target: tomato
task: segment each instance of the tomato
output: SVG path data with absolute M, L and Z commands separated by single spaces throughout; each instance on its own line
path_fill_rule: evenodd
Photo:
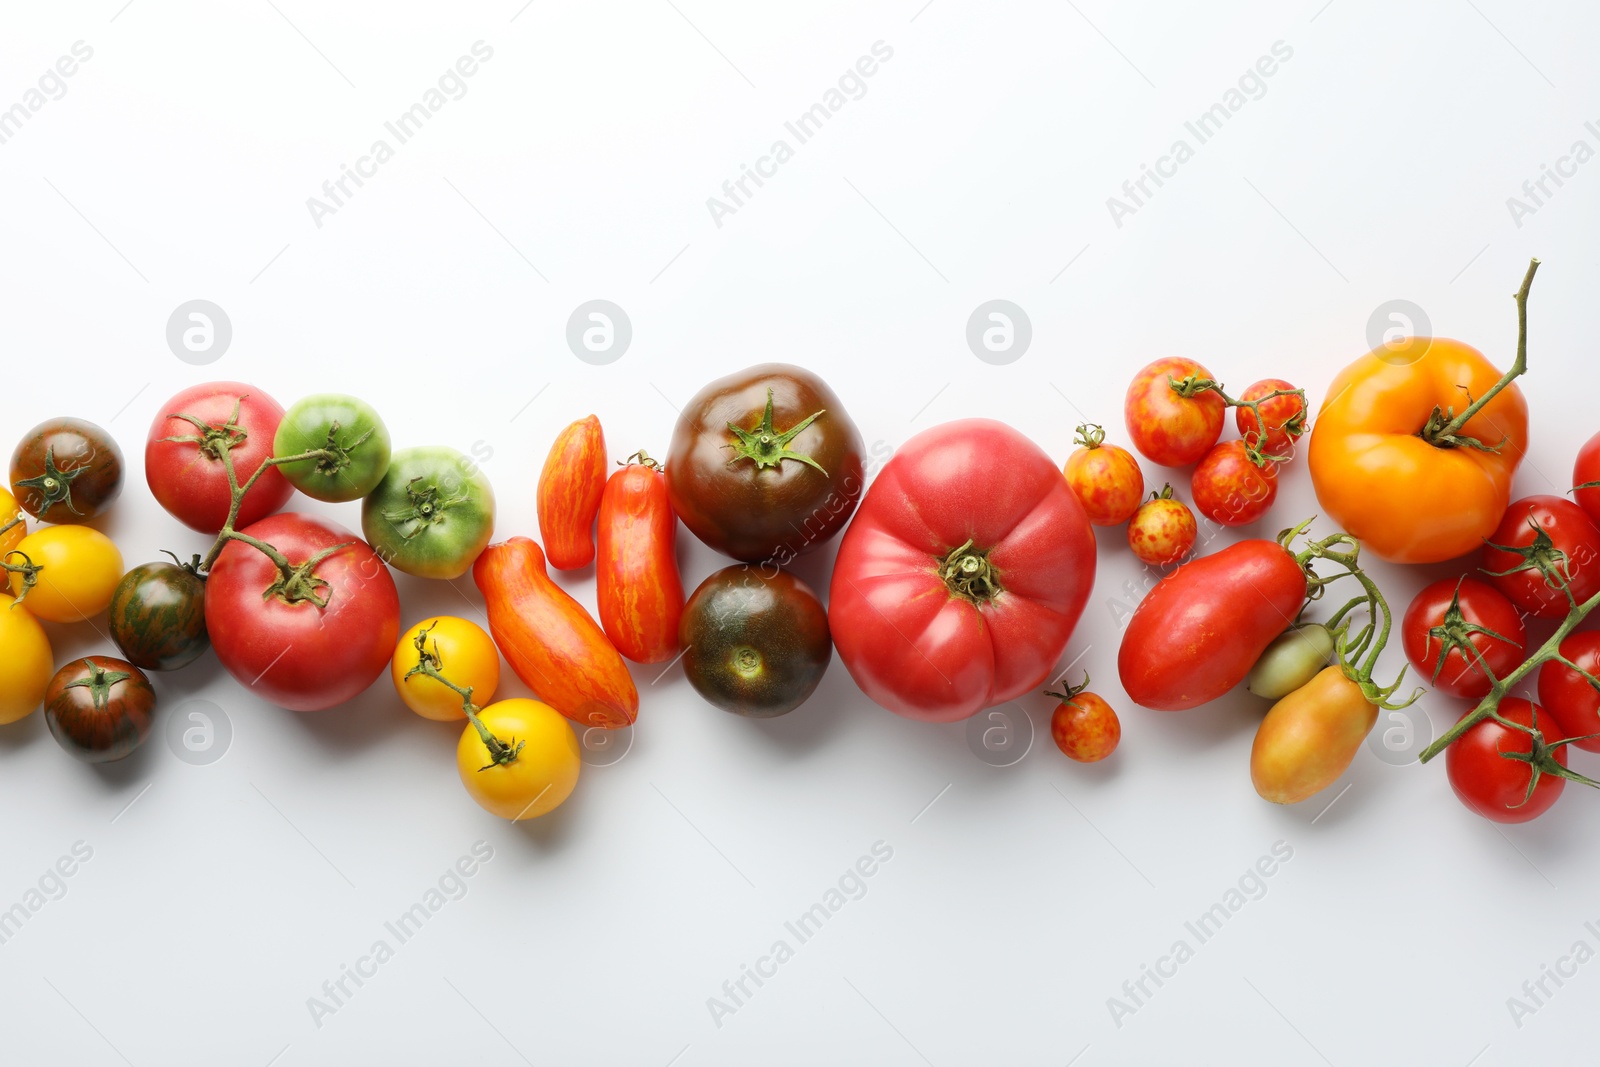
M 541 697 L 563 715 L 583 725 L 611 729 L 631 725 L 638 715 L 638 693 L 625 662 L 587 611 L 549 577 L 543 552 L 536 543 L 526 537 L 517 537 L 488 547 L 473 566 L 474 579 L 485 599 L 491 635 L 517 675 Z
M 102 513 L 121 493 L 125 466 L 120 448 L 107 432 L 92 423 L 73 418 L 55 418 L 32 428 L 17 446 L 11 458 L 10 481 L 17 500 L 29 514 L 45 522 L 60 524 L 84 523 Z
M 1596 433 L 1581 448 L 1576 458 L 1573 471 L 1574 499 L 1596 525 L 1600 527 L 1600 433 Z
M 52 650 L 44 629 L 24 605 L 19 607 L 10 596 L 0 595 L 0 648 L 5 651 L 0 657 L 0 726 L 23 719 L 40 706 L 54 673 Z
M 1377 718 L 1377 708 L 1339 666 L 1326 666 L 1307 683 L 1276 702 L 1260 724 L 1251 750 L 1251 778 L 1261 798 L 1277 804 L 1295 804 L 1327 788 L 1347 770 Z
M 123 559 L 115 544 L 98 530 L 84 526 L 47 526 L 27 535 L 4 561 L 14 566 L 27 565 L 37 569 L 31 581 L 26 573 L 10 572 L 11 593 L 24 601 L 26 609 L 42 620 L 60 623 L 80 622 L 107 609 L 122 575 Z
M 469 724 L 463 731 L 457 750 L 458 773 L 467 791 L 482 808 L 502 819 L 523 820 L 540 816 L 558 807 L 574 791 L 582 765 L 577 738 L 568 721 L 548 705 L 529 699 L 507 699 L 484 708 L 477 717 L 494 736 L 518 750 L 514 759 L 504 764 L 495 763 L 476 727 Z
M 1175 563 L 1187 556 L 1193 546 L 1198 531 L 1194 515 L 1185 504 L 1172 498 L 1172 487 L 1167 483 L 1160 492 L 1152 492 L 1150 499 L 1141 504 L 1128 524 L 1128 541 L 1133 554 L 1144 563 L 1157 566 Z
M 1277 464 L 1269 458 L 1256 463 L 1244 441 L 1234 440 L 1215 445 L 1200 462 L 1193 472 L 1191 490 L 1196 509 L 1211 520 L 1226 526 L 1244 525 L 1258 520 L 1274 502 L 1277 490 Z
M 1093 525 L 1112 526 L 1128 521 L 1138 508 L 1143 494 L 1143 476 L 1137 460 L 1127 450 L 1115 445 L 1103 445 L 1104 431 L 1100 426 L 1085 424 L 1077 428 L 1079 446 L 1069 457 L 1062 471 Z
M 1449 746 L 1445 752 L 1447 776 L 1458 798 L 1474 813 L 1497 823 L 1519 823 L 1531 820 L 1546 812 L 1561 795 L 1566 781 L 1554 774 L 1542 773 L 1529 796 L 1532 769 L 1527 762 L 1506 758 L 1505 754 L 1527 754 L 1533 751 L 1531 734 L 1485 718 Z M 1558 722 L 1542 708 L 1523 698 L 1506 698 L 1497 709 L 1502 718 L 1525 727 L 1537 727 L 1545 744 L 1554 744 L 1565 737 Z M 1554 758 L 1564 768 L 1567 764 L 1566 745 L 1553 749 Z
M 205 583 L 192 572 L 174 563 L 154 562 L 137 566 L 124 575 L 112 597 L 109 620 L 112 638 L 127 659 L 140 669 L 163 671 L 181 669 L 198 659 L 210 645 L 205 623 Z
M 240 532 L 275 548 L 291 570 L 287 576 L 267 554 L 242 541 L 229 539 L 208 575 L 204 600 L 206 625 L 221 664 L 249 690 L 276 705 L 295 711 L 320 711 L 352 699 L 370 686 L 390 661 L 399 633 L 399 600 L 394 581 L 374 550 L 344 527 L 313 515 L 281 512 Z
M 1412 600 L 1401 621 L 1401 639 L 1406 656 L 1413 669 L 1441 693 L 1477 701 L 1489 693 L 1493 684 L 1482 668 L 1485 662 L 1496 678 L 1504 678 L 1524 661 L 1527 637 L 1523 616 L 1507 597 L 1489 583 L 1472 577 L 1441 579 L 1423 588 Z
M 1094 582 L 1095 536 L 1082 506 L 1051 459 L 1023 434 L 997 421 L 971 419 L 942 424 L 913 436 L 883 467 L 841 543 L 832 576 L 829 610 L 832 633 L 842 661 L 867 696 L 897 714 L 929 722 L 957 721 L 1037 688 L 1048 677 L 1073 632 Z
M 594 561 L 596 551 L 594 529 L 607 481 L 607 451 L 602 427 L 596 416 L 590 415 L 567 426 L 556 438 L 541 470 L 537 490 L 537 514 L 540 532 L 549 564 L 561 570 L 579 569 Z
M 1097 762 L 1106 758 L 1118 747 L 1121 734 L 1120 722 L 1116 713 L 1102 697 L 1086 690 L 1089 680 L 1086 674 L 1083 684 L 1060 693 L 1045 693 L 1061 699 L 1051 718 L 1051 736 L 1058 748 L 1071 759 L 1078 762 Z
M 45 717 L 51 733 L 64 750 L 81 760 L 92 763 L 110 762 L 124 758 L 138 748 L 149 734 L 156 697 L 147 677 L 133 664 L 109 657 L 92 656 L 70 662 L 52 677 L 44 701 Z
M 1142 707 L 1170 711 L 1192 708 L 1221 696 L 1244 679 L 1267 647 L 1296 619 L 1307 593 L 1306 575 L 1292 555 L 1276 541 L 1245 540 L 1182 565 L 1158 582 L 1138 605 L 1123 632 L 1118 659 L 1119 674 L 1126 694 Z
M 177 394 L 160 410 L 148 434 L 145 455 L 146 477 L 151 491 L 163 508 L 184 524 L 203 533 L 217 533 L 227 520 L 233 497 L 221 455 L 230 454 L 238 482 L 242 486 L 272 455 L 275 435 L 285 411 L 267 394 L 242 383 L 224 381 L 194 386 Z M 269 467 L 243 498 L 234 528 L 241 529 L 284 507 L 294 490 L 281 471 Z
M 1600 752 L 1600 735 L 1600 722 L 1600 689 L 1581 674 L 1553 659 L 1540 666 L 1537 682 L 1539 705 L 1552 715 L 1566 736 L 1580 739 L 1572 741 L 1573 746 L 1592 752 Z M 1600 677 L 1600 631 L 1581 631 L 1569 635 L 1559 645 L 1559 654 L 1585 672 Z
M 331 502 L 347 502 L 367 496 L 383 479 L 391 460 L 391 444 L 388 429 L 373 407 L 354 397 L 338 394 L 315 394 L 293 404 L 281 419 L 274 436 L 273 455 L 282 458 L 320 451 L 320 457 L 281 465 L 277 468 L 294 487 L 316 500 Z
M 1571 604 L 1561 583 L 1569 583 L 1571 595 L 1579 604 L 1600 592 L 1600 532 L 1578 504 L 1553 495 L 1534 495 L 1517 501 L 1508 507 L 1503 518 L 1484 546 L 1482 567 L 1495 587 L 1528 612 L 1543 618 L 1564 618 Z M 1515 570 L 1528 561 L 1534 566 Z
M 1386 346 L 1361 357 L 1335 376 L 1310 437 L 1309 466 L 1317 498 L 1333 521 L 1361 541 L 1365 549 L 1386 560 L 1405 563 L 1441 562 L 1470 552 L 1495 530 L 1507 506 L 1513 476 L 1527 447 L 1527 406 L 1515 383 L 1498 393 L 1464 425 L 1458 437 L 1470 437 L 1496 450 L 1488 451 L 1465 444 L 1432 443 L 1422 435 L 1434 412 L 1460 412 L 1494 386 L 1502 375 L 1480 352 L 1460 342 L 1439 338 L 1412 338 L 1399 347 Z
M 1285 697 L 1310 682 L 1326 665 L 1335 648 L 1334 636 L 1327 627 L 1317 623 L 1306 623 L 1291 627 L 1273 640 L 1261 654 L 1246 677 L 1246 687 L 1252 694 L 1274 700 Z
M 0 488 L 0 559 L 2 559 L 18 545 L 28 532 L 25 514 L 13 496 L 3 488 Z
M 619 652 L 635 662 L 654 663 L 672 659 L 679 649 L 679 623 L 684 607 L 684 593 L 675 554 L 677 519 L 672 509 L 664 476 L 652 460 L 640 453 L 641 463 L 630 462 L 607 481 L 599 513 L 599 564 L 597 570 L 597 596 L 601 625 Z
M 807 700 L 819 684 L 832 657 L 827 613 L 811 588 L 787 572 L 736 564 L 712 574 L 695 590 L 682 614 L 680 640 L 684 647 L 683 666 L 690 683 L 707 702 L 734 714 L 756 718 L 774 717 L 789 712 Z
M 1259 418 L 1252 408 L 1242 405 L 1235 407 L 1235 422 L 1242 439 L 1258 452 L 1277 458 L 1279 462 L 1292 455 L 1295 445 L 1306 429 L 1306 403 L 1303 395 L 1295 394 L 1274 397 L 1259 404 Z M 1284 379 L 1270 378 L 1253 383 L 1240 397 L 1240 401 L 1254 401 L 1275 392 L 1290 392 L 1296 388 Z
M 488 633 L 468 619 L 447 616 L 427 619 L 410 628 L 397 643 L 391 661 L 391 678 L 398 694 L 409 709 L 422 717 L 438 721 L 457 721 L 465 718 L 462 696 L 428 675 L 416 671 L 424 656 L 429 657 L 430 664 L 452 684 L 470 690 L 472 702 L 482 705 L 492 700 L 500 680 L 500 656 Z
M 362 525 L 366 538 L 383 560 L 402 572 L 423 578 L 454 579 L 466 573 L 492 537 L 495 518 L 495 498 L 491 485 L 476 463 L 461 453 L 448 447 L 421 447 L 396 452 L 382 481 L 363 502 Z
M 1139 452 L 1156 464 L 1171 467 L 1187 466 L 1199 460 L 1219 439 L 1225 416 L 1225 403 L 1216 391 L 1208 390 L 1185 396 L 1172 386 L 1190 381 L 1212 381 L 1210 372 L 1198 362 L 1186 358 L 1170 357 L 1153 361 L 1137 373 L 1127 391 L 1124 408 L 1125 423 L 1130 436 Z
M 859 502 L 865 483 L 861 435 L 833 391 L 817 376 L 796 366 L 765 363 L 709 383 L 687 403 L 675 426 L 665 470 L 672 507 L 692 533 L 709 546 L 744 562 L 769 561 L 779 567 L 825 543 L 843 528 Z

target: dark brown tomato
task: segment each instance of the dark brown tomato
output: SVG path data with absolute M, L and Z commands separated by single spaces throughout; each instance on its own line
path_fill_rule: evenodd
M 106 509 L 120 495 L 125 471 L 121 450 L 108 433 L 90 422 L 73 418 L 55 418 L 32 428 L 17 446 L 11 459 L 10 478 L 16 500 L 28 513 L 41 521 L 58 524 L 85 523 Z
M 112 638 L 127 659 L 140 669 L 164 671 L 180 669 L 197 660 L 209 646 L 204 610 L 204 581 L 176 564 L 158 561 L 137 566 L 125 575 L 115 590 L 108 613 Z
M 698 587 L 684 608 L 679 633 L 685 673 L 698 693 L 709 703 L 732 713 L 756 719 L 786 714 L 807 700 L 820 682 L 832 657 L 832 646 L 826 611 L 808 585 L 779 569 L 735 565 L 714 573 Z
M 99 655 L 70 661 L 52 679 L 45 695 L 44 710 L 49 730 L 63 749 L 84 762 L 99 763 L 123 759 L 140 746 L 149 734 L 156 697 L 147 677 L 135 666 L 122 660 Z

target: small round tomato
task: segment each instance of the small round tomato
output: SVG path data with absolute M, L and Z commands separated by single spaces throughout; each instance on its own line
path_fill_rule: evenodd
M 1219 393 L 1211 389 L 1195 390 L 1197 384 L 1213 382 L 1209 371 L 1196 361 L 1175 357 L 1156 360 L 1139 371 L 1128 388 L 1124 409 L 1125 421 L 1131 439 L 1141 454 L 1158 465 L 1173 467 L 1187 466 L 1199 460 L 1219 439 L 1225 416 L 1225 405 Z
M 284 458 L 318 451 L 318 457 L 278 466 L 284 477 L 308 497 L 327 502 L 347 502 L 365 497 L 382 481 L 391 460 L 391 445 L 388 430 L 374 408 L 355 397 L 338 394 L 317 394 L 300 400 L 288 409 L 277 427 L 273 448 L 274 457 Z
M 462 733 L 457 752 L 458 773 L 467 791 L 480 806 L 496 816 L 514 821 L 538 817 L 558 807 L 574 790 L 581 768 L 579 741 L 565 717 L 548 705 L 531 699 L 508 699 L 488 706 L 478 713 L 479 722 L 500 742 L 515 750 L 515 757 L 506 763 L 497 763 L 476 726 L 469 724 Z
M 1576 458 L 1573 471 L 1573 497 L 1595 524 L 1600 528 L 1600 433 L 1596 433 L 1582 446 Z
M 1292 455 L 1298 438 L 1306 431 L 1307 410 L 1304 395 L 1291 392 L 1296 388 L 1284 379 L 1270 378 L 1252 384 L 1240 397 L 1240 401 L 1255 401 L 1276 392 L 1288 393 L 1259 403 L 1259 420 L 1255 410 L 1242 404 L 1235 408 L 1235 421 L 1240 436 L 1258 452 L 1280 458 Z
M 1244 525 L 1258 520 L 1274 502 L 1277 490 L 1277 464 L 1252 453 L 1244 441 L 1235 440 L 1218 444 L 1206 454 L 1194 471 L 1191 488 L 1196 508 L 1205 516 L 1225 526 Z
M 120 449 L 108 433 L 92 423 L 73 418 L 55 418 L 30 429 L 12 455 L 10 470 L 11 486 L 24 510 L 42 521 L 60 524 L 84 523 L 102 512 L 120 495 L 125 467 Z
M 1535 617 L 1563 618 L 1571 604 L 1561 584 L 1569 582 L 1572 599 L 1582 603 L 1600 591 L 1600 532 L 1579 505 L 1554 495 L 1533 495 L 1512 503 L 1484 548 L 1482 567 L 1499 590 Z
M 156 697 L 147 677 L 134 665 L 111 657 L 91 656 L 68 663 L 52 678 L 44 702 L 46 720 L 53 737 L 68 753 L 85 762 L 98 763 L 122 759 L 138 748 L 149 734 Z
M 271 396 L 242 383 L 223 381 L 194 386 L 177 394 L 160 409 L 147 436 L 145 456 L 146 479 L 153 494 L 164 509 L 187 526 L 203 533 L 217 534 L 226 520 L 233 501 L 222 455 L 230 456 L 239 485 L 244 485 L 271 456 L 275 434 L 285 411 Z M 295 489 L 277 468 L 268 468 L 258 478 L 244 498 L 233 527 L 240 530 L 283 508 Z
M 832 647 L 826 611 L 810 587 L 785 571 L 737 564 L 712 574 L 696 589 L 683 610 L 679 633 L 685 673 L 698 693 L 711 704 L 738 715 L 763 719 L 784 714 L 801 705 L 815 690 L 831 661 Z
M 1600 752 L 1600 735 L 1600 721 L 1600 690 L 1583 675 L 1559 662 L 1551 660 L 1544 663 L 1539 670 L 1537 685 L 1539 704 L 1554 717 L 1568 737 L 1581 738 L 1572 742 L 1574 746 L 1592 752 Z M 1571 634 L 1559 644 L 1560 655 L 1588 674 L 1600 677 L 1600 631 L 1582 631 Z
M 1196 541 L 1197 527 L 1193 514 L 1185 504 L 1172 498 L 1172 485 L 1166 484 L 1160 492 L 1152 492 L 1151 498 L 1142 504 L 1128 523 L 1128 541 L 1134 555 L 1148 565 L 1160 566 L 1175 563 L 1187 556 Z
M 1507 758 L 1505 754 L 1527 755 L 1534 750 L 1530 733 L 1503 725 L 1493 719 L 1485 719 L 1467 731 L 1446 750 L 1446 773 L 1457 796 L 1469 809 L 1492 822 L 1515 823 L 1530 821 L 1547 811 L 1561 795 L 1566 781 L 1554 774 L 1542 773 L 1529 793 L 1533 770 L 1526 761 Z M 1498 710 L 1502 718 L 1525 727 L 1537 727 L 1546 745 L 1558 742 L 1566 737 L 1555 718 L 1534 703 L 1520 698 L 1503 699 Z M 1567 764 L 1566 745 L 1553 749 L 1554 758 L 1564 768 Z
M 11 493 L 0 486 L 0 532 L 0 559 L 16 547 L 28 533 L 25 513 Z
M 204 608 L 205 583 L 191 571 L 174 563 L 158 561 L 137 566 L 126 573 L 116 588 L 110 607 L 109 621 L 112 638 L 127 659 L 142 670 L 177 670 L 197 660 L 209 647 Z
M 1058 748 L 1073 761 L 1088 763 L 1103 760 L 1117 748 L 1121 733 L 1120 722 L 1116 713 L 1101 696 L 1085 690 L 1089 682 L 1087 673 L 1082 684 L 1060 693 L 1046 692 L 1047 696 L 1058 697 L 1061 702 L 1051 716 L 1051 735 Z
M 1127 450 L 1115 445 L 1104 445 L 1104 431 L 1099 425 L 1083 424 L 1078 427 L 1076 439 L 1080 446 L 1069 457 L 1063 469 L 1067 482 L 1082 504 L 1092 524 L 1099 526 L 1113 526 L 1127 521 L 1138 509 L 1143 493 L 1143 476 L 1137 460 Z
M 500 680 L 500 661 L 497 649 L 488 633 L 471 621 L 457 617 L 435 617 L 416 624 L 401 637 L 391 662 L 391 677 L 396 690 L 407 707 L 419 715 L 437 721 L 457 721 L 465 718 L 462 696 L 419 669 L 426 657 L 428 664 L 452 684 L 470 690 L 472 702 L 482 705 L 492 700 Z
M 12 566 L 26 565 L 34 570 L 32 575 L 19 571 L 10 572 L 11 593 L 23 601 L 25 608 L 41 619 L 59 623 L 80 622 L 107 609 L 123 573 L 122 555 L 113 542 L 97 530 L 84 526 L 49 526 L 29 534 L 4 561 Z
M 427 578 L 454 579 L 466 573 L 492 537 L 495 518 L 495 496 L 487 477 L 472 459 L 449 447 L 418 447 L 395 452 L 384 478 L 363 503 L 362 524 L 364 536 L 385 562 L 405 573 Z
M 30 715 L 42 703 L 54 672 L 52 650 L 46 633 L 36 618 L 10 596 L 0 595 L 0 649 L 5 650 L 0 657 L 0 725 L 12 723 Z
M 1411 601 L 1400 624 L 1404 652 L 1413 669 L 1429 681 L 1436 690 L 1460 698 L 1477 700 L 1488 694 L 1493 684 L 1483 668 L 1486 663 L 1496 679 L 1505 677 L 1524 662 L 1527 637 L 1522 613 L 1496 587 L 1471 576 L 1453 580 L 1444 578 L 1423 588 Z

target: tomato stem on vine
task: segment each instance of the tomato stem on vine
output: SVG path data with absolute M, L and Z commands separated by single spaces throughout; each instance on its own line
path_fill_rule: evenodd
M 1189 375 L 1182 379 L 1175 379 L 1169 375 L 1169 385 L 1180 397 L 1189 398 L 1204 392 L 1215 392 L 1227 407 L 1241 407 L 1249 409 L 1258 429 L 1244 434 L 1247 455 L 1256 466 L 1264 466 L 1267 461 L 1282 463 L 1292 459 L 1292 455 L 1265 455 L 1260 449 L 1273 429 L 1283 432 L 1292 441 L 1304 432 L 1307 411 L 1304 388 L 1276 389 L 1250 400 L 1240 400 L 1229 396 L 1221 383 L 1213 379 Z M 1262 403 L 1288 396 L 1298 397 L 1300 402 L 1296 413 L 1276 427 L 1269 427 L 1260 410 Z
M 1458 416 L 1451 408 L 1443 411 L 1436 407 L 1419 434 L 1425 440 L 1437 447 L 1466 447 L 1496 453 L 1504 442 L 1491 446 L 1471 437 L 1461 435 L 1462 428 L 1486 405 L 1527 369 L 1527 304 L 1533 280 L 1540 263 L 1540 259 L 1532 258 L 1521 285 L 1515 296 L 1518 312 L 1518 332 L 1517 355 L 1510 369 L 1488 390 L 1480 397 L 1474 399 L 1468 396 L 1469 404 Z
M 1077 686 L 1065 687 L 1064 692 L 1045 691 L 1043 695 L 1057 699 L 1064 703 L 1084 710 L 1082 706 L 1076 703 L 1075 698 L 1087 689 L 1090 683 L 1090 677 L 1085 669 L 1083 681 Z
M 1078 425 L 1075 432 L 1074 443 L 1090 450 L 1098 449 L 1103 443 L 1105 438 L 1105 431 L 1101 425 L 1085 423 Z
M 428 636 L 433 628 L 432 624 L 419 631 L 413 641 L 419 660 L 402 678 L 408 681 L 412 676 L 420 674 L 432 679 L 449 689 L 461 698 L 464 713 L 479 735 L 491 758 L 491 763 L 480 768 L 480 772 L 515 761 L 526 742 L 513 740 L 513 744 L 508 744 L 493 734 L 477 715 L 482 709 L 473 702 L 473 687 L 462 687 L 452 682 L 441 673 L 442 659 L 435 640 L 433 650 L 428 649 Z
M 13 601 L 12 607 L 21 604 L 37 583 L 37 576 L 44 569 L 43 565 L 34 564 L 27 554 L 15 548 L 0 559 L 0 568 L 7 574 L 23 574 L 23 588 Z M 25 561 L 21 564 L 10 563 L 11 556 L 19 556 Z
M 664 466 L 649 455 L 646 451 L 642 449 L 617 462 L 619 466 L 641 465 L 651 470 L 659 472 L 664 471 Z

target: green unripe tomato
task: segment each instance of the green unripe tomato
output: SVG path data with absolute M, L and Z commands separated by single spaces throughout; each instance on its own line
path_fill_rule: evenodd
M 307 496 L 326 502 L 346 502 L 367 496 L 383 480 L 391 460 L 390 434 L 374 408 L 358 398 L 339 394 L 318 394 L 304 398 L 288 409 L 279 425 L 274 441 L 273 456 L 284 457 L 320 450 L 328 455 L 279 466 L 288 481 Z
M 1308 623 L 1290 628 L 1273 640 L 1259 658 L 1247 676 L 1246 683 L 1248 690 L 1256 695 L 1274 700 L 1281 699 L 1305 685 L 1325 667 L 1334 649 L 1334 636 L 1326 627 L 1316 623 Z
M 365 539 L 385 562 L 399 571 L 419 577 L 450 579 L 465 575 L 491 538 L 495 520 L 495 499 L 490 483 L 474 460 L 449 447 L 419 447 L 397 451 L 380 485 L 363 501 L 362 524 Z

